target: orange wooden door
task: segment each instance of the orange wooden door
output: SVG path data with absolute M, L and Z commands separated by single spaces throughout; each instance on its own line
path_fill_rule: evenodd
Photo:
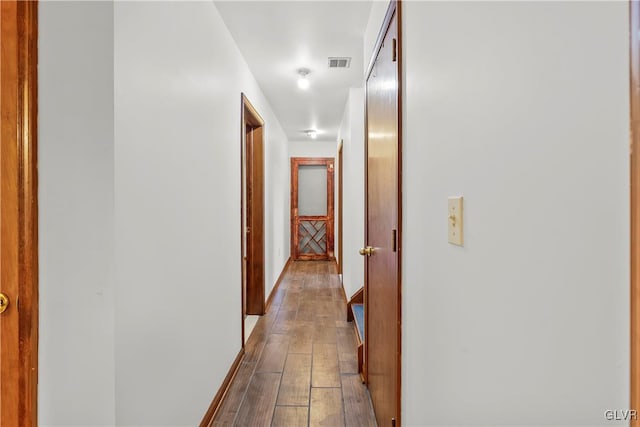
M 325 260 L 334 259 L 334 158 L 291 158 L 291 213 L 292 259 L 297 260 Z M 309 180 L 317 182 L 312 176 L 321 177 L 321 192 L 308 188 L 302 183 L 305 175 L 309 175 Z M 310 202 L 304 203 L 303 198 Z
M 366 82 L 367 135 L 366 146 L 366 247 L 372 252 L 366 252 L 365 307 L 366 311 L 365 342 L 366 377 L 378 424 L 385 427 L 399 425 L 400 405 L 400 262 L 399 242 L 400 222 L 400 155 L 398 74 L 399 70 L 398 51 L 398 23 L 396 5 L 392 4 L 389 9 L 378 44 L 379 48 Z
M 0 427 L 36 426 L 37 366 L 37 217 L 36 151 L 37 25 L 37 2 L 0 1 L 0 43 L 1 47 L 0 68 L 0 107 L 1 111 L 0 162 L 1 186 L 0 191 L 0 291 L 6 298 L 2 303 L 0 318 Z

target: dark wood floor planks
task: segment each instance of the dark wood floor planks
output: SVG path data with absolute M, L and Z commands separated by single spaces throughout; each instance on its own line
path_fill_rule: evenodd
M 323 342 L 314 342 L 313 347 L 312 380 L 312 387 L 340 387 L 340 376 L 337 349 L 337 345 Z
M 272 425 L 274 427 L 301 427 L 308 426 L 308 413 L 309 409 L 308 406 L 277 406 L 275 409 Z
M 302 354 L 290 353 L 287 358 L 283 373 L 277 401 L 277 405 L 292 406 L 308 406 L 309 404 L 311 369 L 311 354 Z
M 268 312 L 260 318 L 245 347 L 245 357 L 215 418 L 213 426 L 284 426 L 288 427 L 329 426 L 363 427 L 376 425 L 369 395 L 357 372 L 357 359 L 354 324 L 346 322 L 346 305 L 334 262 L 297 261 L 292 263 L 275 294 Z
M 339 427 L 345 425 L 342 397 L 342 393 L 340 388 L 312 388 L 311 393 L 310 419 L 309 426 L 324 426 Z
M 347 427 L 358 426 L 376 427 L 377 425 L 368 393 L 365 386 L 362 383 L 359 375 L 342 375 L 342 390 L 344 402 L 345 421 Z

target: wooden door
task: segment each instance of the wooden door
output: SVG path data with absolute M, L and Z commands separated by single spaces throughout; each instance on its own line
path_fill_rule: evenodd
M 0 160 L 1 185 L 0 194 L 0 292 L 8 298 L 1 305 L 5 310 L 0 315 L 0 427 L 20 427 L 37 425 L 37 333 L 38 329 L 37 282 L 37 170 L 36 166 L 37 106 L 37 3 L 5 0 L 0 2 L 0 39 L 2 47 L 0 61 L 0 103 L 1 115 Z
M 291 247 L 293 260 L 325 260 L 334 259 L 334 158 L 291 158 L 291 234 L 292 240 Z
M 401 337 L 400 320 L 401 310 L 400 287 L 400 236 L 401 204 L 400 159 L 399 70 L 398 8 L 393 2 L 389 8 L 378 41 L 375 55 L 369 70 L 366 83 L 366 219 L 366 249 L 360 252 L 366 256 L 365 281 L 365 349 L 366 377 L 379 427 L 399 426 L 400 421 L 400 365 Z
M 630 380 L 630 409 L 635 410 L 638 415 L 630 420 L 630 427 L 636 427 L 640 426 L 640 377 L 640 161 L 639 157 L 640 151 L 640 3 L 636 0 L 630 2 L 630 41 L 631 53 L 630 70 L 631 74 L 630 85 L 630 107 L 631 116 L 630 121 L 631 127 L 630 131 L 631 141 L 631 177 L 630 181 L 631 195 L 631 287 L 630 293 L 631 303 L 631 334 L 630 349 L 631 353 Z
M 242 291 L 243 309 L 243 325 L 244 323 L 244 315 L 264 315 L 265 307 L 264 262 L 264 151 L 263 130 L 264 122 L 247 98 L 243 94 L 242 98 L 243 108 L 242 119 L 243 139 L 243 188 L 242 195 L 243 213 L 242 217 L 243 283 Z

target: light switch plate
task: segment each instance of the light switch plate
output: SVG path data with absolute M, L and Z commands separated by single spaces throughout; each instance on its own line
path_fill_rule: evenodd
M 448 197 L 448 239 L 449 243 L 462 246 L 464 242 L 463 237 L 463 196 Z

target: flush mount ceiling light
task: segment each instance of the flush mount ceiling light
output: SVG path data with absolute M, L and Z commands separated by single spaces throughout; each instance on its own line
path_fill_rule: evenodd
M 299 78 L 298 76 L 297 84 L 299 88 L 304 90 L 308 89 L 310 84 L 307 76 L 310 72 L 310 70 L 305 68 L 302 68 L 298 70 L 298 72 Z
M 306 130 L 305 132 L 309 138 L 310 137 L 312 139 L 316 139 L 317 137 L 317 131 L 315 130 Z

